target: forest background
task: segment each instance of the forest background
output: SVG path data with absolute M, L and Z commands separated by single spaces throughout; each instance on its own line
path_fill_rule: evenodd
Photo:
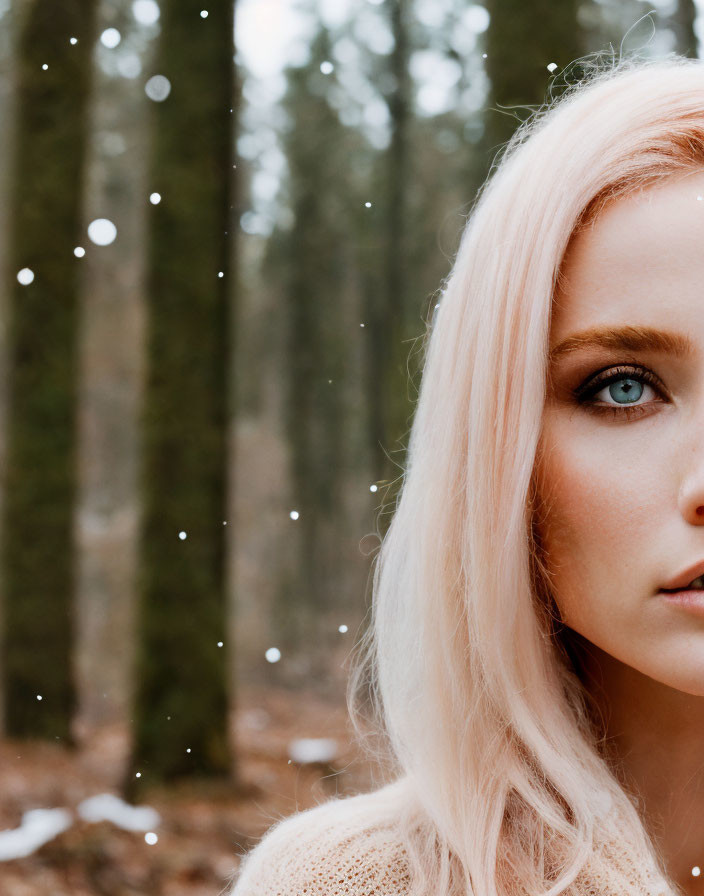
M 375 773 L 351 738 L 344 709 L 351 654 L 369 622 L 371 568 L 398 494 L 421 369 L 423 342 L 478 189 L 520 120 L 583 73 L 573 61 L 590 52 L 701 55 L 704 13 L 692 0 L 486 0 L 112 0 L 0 0 L 0 794 L 0 890 L 8 895 L 218 893 L 237 870 L 240 857 L 274 820 L 326 797 L 372 787 Z M 9 845 L 8 832 L 28 832 L 37 808 L 69 812 L 22 853 Z M 89 817 L 83 801 L 99 792 L 121 800 L 112 817 Z M 160 812 L 141 825 L 129 811 L 147 802 Z

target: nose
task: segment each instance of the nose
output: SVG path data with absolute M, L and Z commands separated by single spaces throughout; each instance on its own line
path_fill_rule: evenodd
M 696 474 L 694 474 L 688 479 L 688 483 L 684 485 L 680 493 L 680 511 L 684 519 L 690 524 L 700 526 L 704 526 L 704 464 L 700 464 Z
M 696 526 L 704 526 L 704 455 L 701 449 L 704 438 L 704 404 L 696 409 L 696 424 L 687 430 L 686 439 L 680 446 L 684 453 L 682 458 L 686 466 L 680 469 L 687 471 L 682 478 L 679 493 L 679 510 L 686 522 Z
M 692 489 L 689 493 L 683 492 L 680 499 L 680 510 L 682 515 L 686 522 L 696 526 L 704 526 L 704 477 L 700 477 L 699 482 L 699 486 L 696 492 Z

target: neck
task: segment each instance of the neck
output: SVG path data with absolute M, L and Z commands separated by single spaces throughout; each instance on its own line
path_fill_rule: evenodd
M 639 813 L 671 879 L 689 896 L 704 896 L 704 697 L 687 694 L 656 681 L 614 658 L 570 631 L 569 635 L 579 660 L 581 678 L 599 710 L 601 731 L 608 760 L 625 789 L 638 799 Z M 697 866 L 702 870 L 698 878 L 692 875 L 692 869 Z

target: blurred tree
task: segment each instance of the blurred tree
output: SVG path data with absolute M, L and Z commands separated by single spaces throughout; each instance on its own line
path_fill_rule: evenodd
M 233 200 L 233 231 L 237 236 L 230 253 L 236 257 L 237 284 L 231 292 L 236 295 L 232 314 L 233 346 L 230 376 L 232 399 L 230 410 L 228 481 L 228 627 L 230 704 L 233 711 L 237 682 L 250 683 L 264 670 L 272 669 L 265 661 L 265 650 L 275 641 L 274 606 L 282 570 L 287 567 L 287 552 L 291 550 L 291 521 L 285 513 L 289 483 L 287 458 L 288 446 L 283 423 L 289 381 L 284 346 L 286 328 L 282 306 L 283 259 L 271 263 L 261 257 L 277 245 L 276 232 L 270 238 L 242 230 L 251 201 L 252 163 L 239 149 L 257 134 L 261 140 L 263 128 L 245 119 L 253 112 L 267 116 L 258 97 L 252 97 L 252 76 L 241 67 L 242 97 L 238 96 L 238 154 Z M 266 155 L 259 143 L 251 151 L 263 168 Z
M 548 99 L 548 89 L 551 77 L 548 65 L 554 63 L 559 71 L 584 52 L 583 38 L 577 16 L 578 0 L 564 0 L 559 4 L 544 0 L 526 3 L 521 0 L 487 0 L 486 7 L 491 16 L 486 42 L 486 69 L 491 86 L 486 108 L 485 131 L 482 147 L 488 165 L 494 160 L 497 151 L 507 142 L 518 125 L 530 112 L 529 106 L 538 106 Z
M 329 661 L 329 647 L 340 638 L 334 614 L 351 607 L 351 595 L 361 587 L 359 564 L 350 575 L 362 533 L 350 481 L 354 477 L 357 493 L 365 487 L 369 474 L 365 464 L 363 418 L 357 411 L 361 396 L 355 358 L 366 333 L 361 327 L 359 277 L 355 243 L 369 218 L 355 168 L 370 151 L 359 133 L 341 123 L 332 98 L 342 89 L 335 79 L 329 31 L 318 20 L 308 63 L 287 70 L 288 84 L 283 104 L 289 125 L 281 138 L 289 169 L 285 193 L 292 220 L 274 229 L 264 262 L 264 279 L 278 283 L 285 308 L 285 423 L 290 459 L 290 510 L 295 510 L 286 559 L 278 568 L 280 585 L 273 613 L 277 642 L 283 649 L 282 675 L 291 678 L 319 673 Z
M 15 51 L 17 20 L 17 8 L 8 6 L 0 10 L 0 119 L 3 123 L 3 139 L 0 143 L 0 471 L 6 470 L 6 440 L 8 404 L 8 351 L 6 326 L 9 312 L 11 274 L 7 254 L 10 228 L 12 224 L 9 213 L 9 200 L 11 187 L 11 161 L 14 138 L 16 88 Z M 0 663 L 0 734 L 5 730 L 5 690 L 2 678 L 2 663 Z M 3 612 L 2 599 L 5 589 L 3 580 L 5 571 L 0 566 L 0 633 L 2 632 Z M 4 483 L 0 481 L 0 527 L 3 523 Z
M 641 56 L 653 58 L 673 50 L 687 56 L 696 56 L 697 41 L 694 30 L 696 7 L 693 0 L 676 0 L 664 5 L 657 4 L 644 10 L 641 0 L 622 0 L 618 2 L 601 2 L 597 0 L 582 0 L 577 9 L 577 20 L 580 25 L 582 52 L 587 53 L 599 48 L 618 57 L 636 52 Z
M 477 15 L 484 7 L 468 7 L 465 2 L 447 3 L 441 8 L 403 0 L 384 3 L 392 42 L 390 54 L 377 60 L 374 80 L 389 109 L 389 146 L 375 164 L 374 191 L 383 209 L 383 257 L 374 267 L 382 269 L 380 279 L 370 274 L 366 277 L 367 312 L 373 326 L 368 345 L 367 397 L 370 419 L 369 433 L 377 478 L 387 486 L 382 492 L 386 510 L 378 518 L 382 536 L 390 521 L 406 461 L 405 455 L 423 363 L 423 336 L 453 261 L 472 195 L 487 172 L 476 146 L 483 132 L 480 110 L 484 84 L 476 37 L 483 27 Z M 431 104 L 421 102 L 422 93 L 429 92 L 437 98 Z
M 155 66 L 157 81 L 147 81 L 148 90 L 155 89 L 153 149 L 149 177 L 150 187 L 161 194 L 161 203 L 150 208 L 148 272 L 148 366 L 145 399 L 142 485 L 144 500 L 141 554 L 135 762 L 146 784 L 150 778 L 228 772 L 226 668 L 223 644 L 225 628 L 225 551 L 227 384 L 229 343 L 228 292 L 230 276 L 228 242 L 232 158 L 233 60 L 233 3 L 229 0 L 213 0 L 201 16 L 202 4 L 193 0 L 167 0 L 161 3 L 161 32 Z
M 73 594 L 72 516 L 74 493 L 76 314 L 78 264 L 72 249 L 79 243 L 86 114 L 96 0 L 33 0 L 24 4 L 18 36 L 17 65 L 17 130 L 9 214 L 13 224 L 9 242 L 7 267 L 12 279 L 7 337 L 10 390 L 2 531 L 2 567 L 4 571 L 4 665 L 7 730 L 9 734 L 67 738 L 74 697 L 71 676 L 71 605 Z M 25 286 L 13 277 L 26 268 Z
M 669 23 L 674 33 L 674 49 L 681 54 L 693 58 L 697 58 L 697 48 L 698 44 L 695 29 L 695 23 L 697 12 L 694 0 L 677 0 L 676 4 L 669 17 Z
M 225 324 L 230 330 L 224 334 L 229 348 L 226 359 L 225 411 L 226 415 L 225 538 L 225 561 L 224 580 L 226 605 L 225 609 L 224 644 L 227 663 L 226 680 L 227 708 L 227 737 L 230 761 L 229 774 L 231 781 L 237 786 L 241 785 L 235 721 L 238 707 L 237 701 L 238 683 L 237 610 L 238 606 L 237 569 L 239 534 L 234 524 L 238 495 L 237 469 L 240 463 L 236 430 L 236 422 L 239 414 L 238 387 L 238 356 L 240 352 L 239 329 L 243 290 L 240 236 L 240 221 L 242 213 L 242 175 L 236 143 L 240 132 L 242 107 L 242 70 L 234 53 L 232 70 L 231 123 L 229 132 L 228 163 L 232 163 L 229 185 L 229 207 L 226 216 L 229 239 L 227 245 L 227 298 L 228 306 Z M 235 27 L 234 44 L 237 45 L 236 13 L 238 8 L 237 3 L 233 0 L 232 15 Z
M 384 188 L 377 195 L 382 205 L 384 217 L 383 237 L 384 253 L 381 290 L 368 291 L 367 319 L 370 329 L 368 336 L 368 400 L 371 444 L 378 479 L 389 482 L 396 479 L 404 459 L 403 437 L 407 434 L 412 410 L 408 385 L 407 355 L 408 347 L 403 340 L 409 300 L 408 289 L 413 280 L 409 276 L 408 194 L 410 183 L 410 127 L 412 111 L 411 83 L 409 69 L 409 25 L 410 5 L 408 0 L 387 0 L 386 6 L 394 46 L 388 60 L 387 82 L 391 85 L 385 97 L 390 115 L 390 143 L 383 160 Z
M 115 28 L 120 36 L 119 44 L 96 42 L 94 57 L 94 88 L 90 111 L 90 142 L 85 173 L 85 223 L 107 214 L 117 227 L 117 240 L 108 247 L 89 247 L 83 265 L 79 330 L 80 370 L 78 402 L 78 492 L 75 519 L 77 556 L 75 669 L 78 704 L 72 729 L 88 760 L 99 764 L 103 774 L 109 773 L 116 784 L 122 780 L 130 753 L 135 633 L 135 599 L 140 500 L 138 491 L 139 417 L 142 396 L 145 343 L 145 230 L 150 191 L 146 168 L 149 148 L 148 103 L 139 71 L 151 68 L 152 42 L 158 26 L 141 24 L 133 17 L 130 0 L 100 0 L 98 31 L 110 36 Z

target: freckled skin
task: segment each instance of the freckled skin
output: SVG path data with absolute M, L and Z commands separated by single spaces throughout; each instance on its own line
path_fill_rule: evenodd
M 554 367 L 554 390 L 546 399 L 536 472 L 544 516 L 538 526 L 556 605 L 585 657 L 583 678 L 605 714 L 606 730 L 619 755 L 619 774 L 645 801 L 644 821 L 659 843 L 667 868 L 686 893 L 704 892 L 690 872 L 694 865 L 704 866 L 704 620 L 666 603 L 656 593 L 674 574 L 704 557 L 704 490 L 704 199 L 704 171 L 697 170 L 611 203 L 590 228 L 573 238 L 563 268 L 564 281 L 554 304 L 549 344 L 552 348 L 572 333 L 600 325 L 645 326 L 687 334 L 696 345 L 696 355 L 686 359 L 652 352 L 629 353 L 607 349 L 582 350 Z M 643 417 L 614 417 L 589 413 L 570 392 L 602 368 L 639 365 L 655 372 L 666 388 L 664 394 L 642 379 L 637 403 L 649 407 Z M 618 382 L 599 388 L 597 403 L 619 406 Z

